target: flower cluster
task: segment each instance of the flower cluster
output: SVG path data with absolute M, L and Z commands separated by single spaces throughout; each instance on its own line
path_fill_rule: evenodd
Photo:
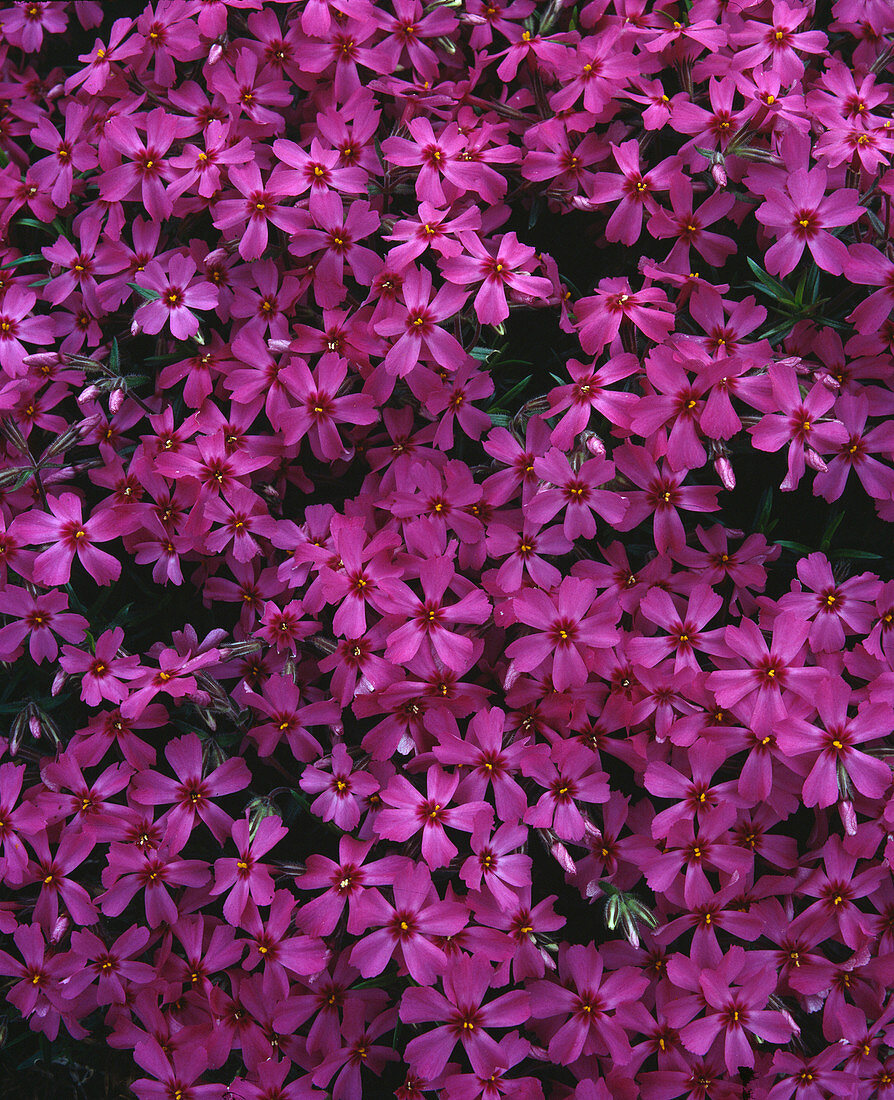
M 772 1 L 307 0 L 157 0 L 133 11 L 85 0 L 17 0 L 0 13 L 0 658 L 9 669 L 0 704 L 0 974 L 19 1042 L 70 1036 L 66 1065 L 88 1035 L 127 1055 L 138 1100 L 357 1100 L 365 1096 L 611 1100 L 894 1098 L 894 790 L 894 586 L 888 522 L 894 520 L 894 169 L 890 168 L 894 13 L 884 0 Z M 829 517 L 813 542 L 779 538 L 778 492 L 796 515 Z M 852 551 L 836 544 L 847 508 L 860 542 Z

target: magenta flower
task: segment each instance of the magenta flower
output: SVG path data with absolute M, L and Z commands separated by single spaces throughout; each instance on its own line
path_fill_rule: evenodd
M 139 677 L 142 672 L 138 656 L 121 656 L 119 651 L 124 638 L 124 629 L 117 627 L 105 632 L 96 639 L 92 654 L 75 646 L 63 646 L 60 665 L 68 675 L 81 675 L 81 698 L 90 706 L 97 706 L 104 699 L 116 704 L 127 698 L 130 689 L 124 684 Z
M 124 164 L 109 168 L 99 176 L 101 195 L 106 202 L 115 202 L 136 198 L 138 194 L 145 209 L 153 221 L 162 221 L 172 214 L 173 203 L 162 182 L 173 179 L 174 173 L 168 162 L 166 155 L 173 142 L 185 133 L 184 120 L 166 112 L 160 106 L 148 114 L 146 122 L 146 140 L 140 137 L 133 120 L 127 115 L 119 115 L 109 120 L 104 129 L 104 139 L 127 158 Z
M 38 297 L 34 292 L 18 286 L 11 286 L 0 300 L 0 365 L 10 377 L 15 378 L 25 375 L 24 361 L 27 354 L 24 344 L 50 345 L 56 336 L 56 324 L 51 316 L 30 316 Z
M 291 446 L 307 436 L 313 454 L 325 461 L 332 461 L 340 457 L 346 449 L 337 426 L 341 424 L 371 424 L 379 418 L 372 398 L 366 394 L 339 393 L 348 372 L 348 362 L 331 352 L 321 357 L 313 373 L 302 359 L 292 358 L 286 368 L 281 372 L 290 396 L 302 403 L 298 406 L 291 406 L 275 424 L 284 431 L 284 441 Z
M 155 293 L 157 297 L 140 305 L 135 312 L 134 319 L 141 329 L 152 334 L 159 333 L 166 323 L 175 339 L 185 340 L 196 335 L 199 329 L 199 320 L 192 311 L 213 309 L 218 305 L 219 293 L 216 287 L 202 279 L 195 280 L 197 265 L 191 257 L 175 253 L 167 261 L 167 272 L 159 261 L 152 260 L 143 271 L 137 273 L 136 280 L 139 285 Z
M 386 317 L 375 324 L 375 332 L 386 337 L 399 337 L 390 347 L 384 361 L 385 370 L 402 377 L 410 373 L 421 360 L 437 363 L 448 370 L 456 370 L 465 363 L 466 353 L 458 341 L 438 323 L 452 318 L 466 302 L 467 292 L 459 287 L 444 286 L 432 297 L 432 276 L 425 267 L 410 271 L 405 277 L 403 287 L 403 305 L 395 305 Z
M 719 1035 L 723 1036 L 725 1064 L 731 1075 L 743 1066 L 751 1068 L 754 1064 L 754 1052 L 747 1037 L 750 1032 L 765 1042 L 785 1044 L 798 1029 L 789 1014 L 766 1009 L 767 999 L 776 988 L 778 977 L 772 968 L 756 973 L 749 971 L 745 950 L 737 945 L 727 950 L 718 966 L 700 971 L 699 980 L 700 988 L 708 1009 L 708 1015 L 685 1025 L 680 1032 L 682 1040 L 687 1049 L 699 1055 L 706 1055 Z
M 824 168 L 809 170 L 800 169 L 788 176 L 785 192 L 773 187 L 766 192 L 766 200 L 756 211 L 757 220 L 774 231 L 779 240 L 766 252 L 765 263 L 769 273 L 785 276 L 795 269 L 806 245 L 819 267 L 835 275 L 841 275 L 848 261 L 848 248 L 827 230 L 854 224 L 863 214 L 857 190 L 847 188 L 836 190 L 832 196 L 826 196 L 828 174 Z
M 250 782 L 250 774 L 244 759 L 236 757 L 225 761 L 205 776 L 201 741 L 194 733 L 170 741 L 165 750 L 166 758 L 176 774 L 176 779 L 151 770 L 140 772 L 134 777 L 131 788 L 133 799 L 143 806 L 172 805 L 165 817 L 165 839 L 173 852 L 179 851 L 186 842 L 199 817 L 208 827 L 219 844 L 223 842 L 233 828 L 233 820 L 211 799 L 241 790 Z
M 651 340 L 661 344 L 674 327 L 673 306 L 663 291 L 656 288 L 644 288 L 634 293 L 625 278 L 606 278 L 599 281 L 595 295 L 579 299 L 574 308 L 580 323 L 578 330 L 582 346 L 587 354 L 597 354 L 619 334 L 622 323 L 626 320 Z
M 568 410 L 553 430 L 550 438 L 552 443 L 561 450 L 569 449 L 576 435 L 587 428 L 594 409 L 614 425 L 628 428 L 630 414 L 639 401 L 635 394 L 607 388 L 610 384 L 631 376 L 642 368 L 633 354 L 622 354 L 611 358 L 598 368 L 593 364 L 588 365 L 573 359 L 566 362 L 565 366 L 574 384 L 557 387 L 550 392 L 549 416 Z
M 821 382 L 815 382 L 806 396 L 802 395 L 797 376 L 792 366 L 782 363 L 771 363 L 768 369 L 772 390 L 772 400 L 762 404 L 768 410 L 758 424 L 749 429 L 755 447 L 763 451 L 776 451 L 788 443 L 788 471 L 780 486 L 784 490 L 795 490 L 809 462 L 822 472 L 826 467 L 818 452 L 831 452 L 847 439 L 847 430 L 838 420 L 822 419 L 835 402 L 835 395 Z
M 820 685 L 816 693 L 815 701 L 822 727 L 793 715 L 776 735 L 780 750 L 788 757 L 798 757 L 811 754 L 813 765 L 803 784 L 802 795 L 804 805 L 826 807 L 842 799 L 851 800 L 850 785 L 867 798 L 881 799 L 887 791 L 892 781 L 891 770 L 887 762 L 860 750 L 856 746 L 867 741 L 878 740 L 883 729 L 894 720 L 894 714 L 888 704 L 871 702 L 861 706 L 854 717 L 847 716 L 852 696 L 847 684 L 830 678 Z
M 428 118 L 415 116 L 408 124 L 410 138 L 388 137 L 382 144 L 382 151 L 389 162 L 400 166 L 418 168 L 416 187 L 417 198 L 444 209 L 448 202 L 445 192 L 445 183 L 452 197 L 478 188 L 479 173 L 475 164 L 462 158 L 466 143 L 456 123 L 450 123 L 436 135 Z M 498 201 L 499 194 L 493 200 Z
M 421 848 L 423 858 L 429 867 L 434 869 L 445 866 L 457 855 L 458 850 L 445 833 L 446 827 L 470 833 L 477 829 L 490 827 L 493 819 L 493 808 L 483 801 L 468 801 L 451 807 L 459 782 L 459 777 L 434 766 L 429 768 L 426 779 L 427 795 L 423 794 L 402 775 L 394 776 L 380 796 L 386 807 L 377 816 L 374 828 L 379 835 L 393 840 L 404 841 L 422 831 Z
M 706 486 L 687 486 L 683 484 L 687 471 L 672 472 L 665 461 L 659 466 L 646 449 L 627 443 L 614 452 L 617 469 L 641 490 L 625 490 L 628 507 L 623 520 L 615 525 L 621 530 L 631 530 L 650 515 L 654 516 L 654 541 L 659 553 L 677 553 L 683 550 L 686 542 L 685 532 L 678 508 L 692 511 L 709 512 L 718 510 L 717 499 L 718 488 Z
M 798 577 L 805 590 L 785 594 L 779 601 L 778 607 L 782 611 L 794 611 L 812 622 L 809 638 L 810 645 L 814 652 L 838 652 L 845 647 L 845 634 L 867 634 L 872 626 L 873 612 L 870 601 L 874 599 L 879 585 L 878 579 L 872 574 L 865 574 L 840 582 L 835 581 L 831 565 L 822 553 L 814 553 L 800 560 L 796 567 Z
M 103 915 L 119 916 L 138 893 L 143 891 L 146 917 L 150 927 L 156 928 L 163 923 L 174 924 L 178 918 L 178 908 L 170 893 L 170 886 L 206 886 L 210 876 L 206 861 L 177 859 L 168 846 L 152 849 L 131 843 L 126 844 L 113 842 L 110 846 L 107 865 L 102 872 L 102 883 L 107 889 L 96 898 Z
M 557 692 L 586 683 L 588 673 L 586 660 L 592 649 L 607 649 L 618 640 L 615 610 L 593 607 L 598 586 L 591 581 L 573 577 L 565 577 L 553 597 L 537 589 L 527 590 L 513 600 L 512 607 L 517 620 L 534 628 L 534 632 L 517 639 L 507 647 L 506 654 L 520 671 L 532 671 L 551 657 L 551 676 Z
M 64 980 L 72 971 L 71 959 L 47 950 L 48 945 L 39 923 L 19 924 L 11 936 L 22 957 L 21 961 L 0 950 L 0 972 L 16 980 L 6 995 L 8 1000 L 26 1018 L 37 1012 L 34 1020 L 52 1041 L 58 1033 L 60 1013 L 66 1011 L 61 996 Z
M 611 490 L 597 488 L 611 480 L 614 474 L 613 464 L 602 457 L 589 458 L 573 470 L 567 458 L 557 447 L 552 447 L 544 457 L 535 458 L 533 464 L 534 472 L 541 480 L 541 486 L 536 494 L 527 504 L 526 513 L 530 520 L 542 523 L 551 519 L 564 508 L 563 531 L 568 540 L 595 537 L 597 528 L 594 513 L 598 514 L 607 524 L 618 525 L 627 512 L 628 504 L 627 497 Z
M 348 910 L 347 930 L 353 935 L 364 933 L 369 926 L 370 914 L 361 903 L 366 891 L 375 886 L 389 886 L 400 881 L 408 864 L 403 856 L 389 856 L 368 863 L 364 862 L 374 846 L 372 841 L 359 841 L 344 835 L 339 841 L 339 857 L 337 862 L 322 855 L 312 854 L 308 857 L 305 872 L 297 878 L 296 885 L 303 890 L 325 889 L 323 894 L 302 903 L 298 915 L 298 921 L 301 927 L 312 934 L 322 936 L 329 935 L 337 924 L 347 904 Z
M 253 163 L 247 165 L 230 167 L 228 172 L 229 180 L 241 194 L 243 198 L 221 199 L 215 206 L 215 227 L 223 230 L 242 229 L 238 247 L 239 254 L 246 260 L 259 259 L 267 246 L 270 224 L 290 234 L 304 227 L 304 214 L 283 204 L 282 200 L 293 195 L 286 176 L 288 169 L 276 167 L 265 182 L 257 165 Z
M 598 204 L 618 202 L 606 225 L 606 238 L 610 241 L 618 241 L 628 246 L 633 244 L 640 238 L 644 211 L 655 213 L 659 208 L 652 194 L 667 190 L 680 173 L 677 158 L 670 158 L 643 173 L 641 169 L 639 143 L 633 139 L 619 145 L 611 144 L 612 153 L 620 172 L 601 172 L 596 174 L 588 185 L 586 199 L 574 203 L 580 208 L 589 209 Z
M 238 850 L 237 858 L 228 857 L 216 860 L 214 865 L 215 881 L 208 892 L 213 896 L 226 892 L 223 908 L 224 917 L 231 925 L 240 921 L 250 899 L 258 906 L 269 906 L 273 900 L 274 885 L 269 866 L 259 861 L 259 857 L 263 855 L 288 834 L 288 830 L 281 821 L 272 817 L 264 817 L 253 830 L 247 819 L 240 819 L 232 825 L 231 836 Z
M 414 980 L 425 986 L 432 984 L 447 962 L 444 951 L 433 942 L 435 937 L 456 935 L 467 924 L 468 916 L 465 906 L 453 900 L 439 900 L 426 867 L 402 859 L 402 871 L 393 878 L 394 905 L 389 904 L 377 890 L 367 890 L 358 901 L 355 911 L 358 924 L 369 931 L 355 944 L 350 953 L 350 962 L 365 977 L 377 976 L 384 971 L 390 959 L 396 954 Z
M 803 663 L 810 626 L 802 617 L 793 613 L 782 613 L 775 618 L 769 645 L 755 622 L 743 618 L 738 626 L 726 626 L 725 642 L 747 667 L 721 669 L 710 673 L 707 683 L 721 707 L 730 707 L 746 699 L 750 707 L 750 723 L 758 732 L 768 731 L 786 720 L 786 709 L 783 700 L 783 690 L 811 700 L 829 674 L 822 667 L 805 667 Z
M 122 569 L 121 562 L 111 555 L 98 549 L 95 544 L 116 538 L 127 530 L 127 517 L 116 508 L 99 508 L 86 522 L 82 517 L 82 501 L 74 493 L 64 493 L 58 497 L 49 497 L 50 515 L 33 510 L 17 517 L 10 526 L 10 535 L 31 545 L 52 544 L 36 556 L 33 565 L 33 579 L 40 584 L 59 585 L 67 583 L 70 577 L 72 562 L 76 556 L 93 579 L 100 585 L 110 584 L 119 578 Z
M 486 958 L 462 956 L 452 959 L 442 973 L 443 995 L 430 988 L 411 988 L 405 992 L 400 1004 L 400 1019 L 406 1023 L 439 1022 L 437 1027 L 411 1040 L 406 1049 L 406 1057 L 423 1075 L 432 1077 L 441 1072 L 458 1042 L 468 1051 L 484 1056 L 499 1057 L 499 1046 L 486 1029 L 514 1027 L 525 1022 L 530 1014 L 528 994 L 521 990 L 510 991 L 484 1004 L 484 999 L 495 976 Z
M 561 982 L 538 981 L 531 984 L 531 1016 L 560 1024 L 553 1028 L 549 1044 L 549 1058 L 561 1065 L 571 1065 L 583 1054 L 598 1053 L 609 1057 L 618 1064 L 626 1064 L 631 1055 L 629 1041 L 624 1029 L 618 1021 L 615 1010 L 620 1006 L 637 1000 L 649 985 L 649 978 L 630 967 L 625 967 L 605 976 L 603 955 L 592 946 L 562 946 L 559 953 L 558 971 Z
M 599 758 L 578 741 L 555 742 L 551 747 L 550 758 L 536 757 L 532 754 L 522 758 L 522 772 L 533 778 L 544 791 L 536 804 L 528 809 L 524 816 L 525 823 L 540 829 L 552 829 L 561 840 L 580 840 L 587 832 L 587 822 L 577 803 L 599 804 L 607 802 L 610 795 L 607 774 L 599 768 Z
M 88 987 L 96 983 L 95 995 L 98 1005 L 125 1004 L 127 999 L 127 987 L 142 986 L 151 983 L 156 977 L 155 968 L 146 963 L 135 961 L 133 957 L 142 954 L 151 936 L 146 927 L 136 926 L 126 930 L 109 946 L 101 939 L 89 931 L 76 931 L 72 933 L 69 960 L 78 966 L 64 985 L 63 995 L 66 1000 L 80 996 Z
M 804 65 L 797 52 L 805 52 L 815 54 L 822 53 L 828 42 L 827 36 L 820 31 L 796 31 L 798 27 L 808 18 L 809 10 L 806 6 L 791 7 L 782 0 L 776 0 L 773 5 L 771 24 L 750 20 L 745 22 L 744 29 L 733 34 L 732 40 L 737 49 L 736 56 L 737 66 L 742 70 L 755 67 L 770 58 L 770 67 L 787 85 L 796 82 L 804 75 Z
M 374 251 L 358 243 L 379 227 L 379 217 L 364 200 L 353 200 L 345 210 L 344 202 L 335 191 L 313 191 L 309 199 L 310 227 L 304 220 L 290 229 L 290 252 L 299 257 L 322 251 L 322 256 L 315 261 L 313 287 L 317 303 L 324 309 L 338 308 L 345 296 L 345 264 L 360 285 L 370 286 L 382 263 Z
M 55 660 L 58 653 L 57 635 L 70 642 L 80 642 L 84 637 L 89 623 L 83 616 L 67 611 L 69 600 L 64 592 L 54 591 L 36 596 L 23 589 L 8 584 L 3 591 L 3 613 L 16 621 L 0 629 L 0 660 L 12 661 L 20 654 L 22 643 L 28 638 L 29 653 L 34 661 Z
M 342 742 L 333 746 L 330 763 L 331 771 L 309 766 L 303 770 L 300 781 L 301 789 L 308 793 L 319 795 L 311 804 L 311 812 L 325 821 L 332 821 L 341 829 L 349 832 L 356 828 L 361 815 L 361 803 L 357 800 L 367 797 L 379 789 L 379 783 L 372 775 L 361 769 L 354 770 L 354 766 L 347 749 Z
M 459 236 L 466 254 L 443 259 L 439 265 L 447 281 L 467 287 L 481 284 L 474 300 L 476 315 L 482 324 L 499 324 L 509 316 L 507 290 L 538 299 L 548 298 L 552 292 L 552 284 L 548 278 L 531 275 L 528 269 L 539 264 L 534 249 L 519 242 L 515 233 L 504 234 L 489 248 L 473 232 L 461 232 Z
M 426 641 L 448 668 L 458 671 L 470 667 L 475 647 L 472 638 L 449 629 L 446 624 L 479 624 L 486 621 L 490 613 L 490 604 L 482 591 L 471 586 L 456 574 L 454 566 L 446 557 L 436 556 L 420 562 L 418 567 L 420 584 L 424 594 L 422 599 L 400 581 L 402 592 L 388 600 L 389 610 L 407 620 L 388 634 L 386 658 L 402 664 L 415 655 Z M 456 603 L 444 603 L 447 590 L 455 587 L 462 595 Z

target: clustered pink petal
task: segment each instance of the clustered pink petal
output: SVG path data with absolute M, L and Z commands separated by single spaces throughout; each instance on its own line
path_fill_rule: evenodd
M 46 1091 L 110 1048 L 133 1064 L 108 1086 L 147 1100 L 361 1100 L 363 1096 L 611 1100 L 890 1100 L 894 1095 L 894 788 L 894 585 L 888 528 L 894 517 L 894 257 L 891 6 L 882 2 L 559 0 L 311 0 L 299 5 L 246 0 L 13 0 L 0 11 L 0 705 L 0 962 L 15 1089 Z

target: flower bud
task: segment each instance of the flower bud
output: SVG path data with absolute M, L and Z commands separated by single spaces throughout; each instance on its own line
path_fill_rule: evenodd
M 576 872 L 576 864 L 565 846 L 557 839 L 550 845 L 550 853 L 567 873 L 572 874 Z
M 208 63 L 213 65 L 217 63 L 223 55 L 223 48 L 221 44 L 216 42 L 211 47 L 208 54 Z
M 267 341 L 267 346 L 269 351 L 274 354 L 282 354 L 288 352 L 291 346 L 291 341 L 283 339 L 271 339 Z
M 98 385 L 91 383 L 84 388 L 78 395 L 76 399 L 78 404 L 82 409 L 98 399 L 101 391 Z
M 68 365 L 68 360 L 66 356 L 57 352 L 44 352 L 27 355 L 22 360 L 24 366 L 37 369 Z
M 856 814 L 853 802 L 843 800 L 838 803 L 840 816 L 846 835 L 854 837 L 857 833 L 857 821 Z
M 736 479 L 732 464 L 728 456 L 724 455 L 720 455 L 713 461 L 714 468 L 724 488 L 730 491 L 734 490 L 736 486 Z
M 805 447 L 805 459 L 807 466 L 820 473 L 825 473 L 828 468 L 825 462 L 819 454 L 810 447 Z
M 57 944 L 61 942 L 69 928 L 70 922 L 67 916 L 61 915 L 53 923 L 48 936 L 48 942 L 52 944 Z
M 711 175 L 717 187 L 722 188 L 726 187 L 728 179 L 723 161 L 717 161 L 711 165 Z
M 604 443 L 600 437 L 594 432 L 586 431 L 581 434 L 586 447 L 591 456 L 601 458 L 606 456 L 606 448 Z
M 108 404 L 109 412 L 113 416 L 119 412 L 126 398 L 126 390 L 121 387 L 116 387 L 109 395 Z
M 55 697 L 59 694 L 69 678 L 68 673 L 61 669 L 58 669 L 52 682 L 51 691 L 51 695 Z

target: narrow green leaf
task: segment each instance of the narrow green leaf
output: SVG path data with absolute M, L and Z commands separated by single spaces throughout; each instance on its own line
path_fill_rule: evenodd
M 19 258 L 6 264 L 0 265 L 0 270 L 14 267 L 25 263 L 41 261 L 45 258 L 39 254 L 31 254 Z
M 145 299 L 149 301 L 157 300 L 161 296 L 158 292 L 141 286 L 138 284 L 131 282 L 126 283 Z

